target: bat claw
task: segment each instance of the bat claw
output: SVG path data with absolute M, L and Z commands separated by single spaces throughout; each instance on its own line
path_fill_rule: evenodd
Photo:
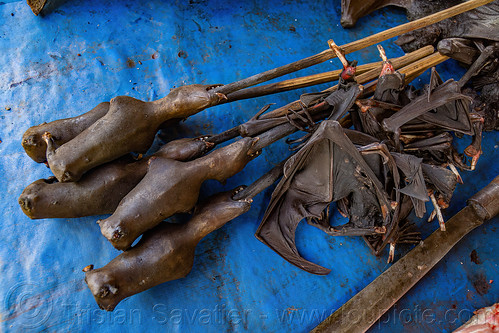
M 259 137 L 255 137 L 254 139 L 253 137 L 253 141 L 250 148 L 247 153 L 248 156 L 253 157 L 260 155 L 262 150 L 261 149 L 257 150 L 256 151 L 255 147 L 257 143 L 260 139 Z
M 429 196 L 434 207 L 434 212 L 436 212 L 436 215 L 440 226 L 440 230 L 442 231 L 446 231 L 445 222 L 442 214 L 441 209 L 433 193 L 432 192 Z
M 457 169 L 454 165 L 455 164 L 449 163 L 448 165 L 450 170 L 456 175 L 457 181 L 458 183 L 463 184 L 464 184 L 464 183 Z
M 476 167 L 476 165 L 480 156 L 482 153 L 482 151 L 475 148 L 474 146 L 470 145 L 464 150 L 465 155 L 466 155 L 472 158 L 471 161 L 470 165 L 470 169 L 473 171 Z
M 218 87 L 220 87 L 224 85 L 222 84 L 211 84 L 213 85 L 208 85 L 206 88 L 207 91 L 214 89 Z
M 395 253 L 395 243 L 390 242 L 390 246 L 389 253 L 387 261 L 387 263 L 389 263 L 393 262 Z
M 362 101 L 358 100 L 356 100 L 355 103 L 355 105 L 357 105 L 362 113 L 366 113 L 371 107 L 368 103 L 363 103 Z
M 48 145 L 49 141 L 51 141 L 53 139 L 52 134 L 48 132 L 44 132 L 43 136 L 42 134 L 42 138 Z

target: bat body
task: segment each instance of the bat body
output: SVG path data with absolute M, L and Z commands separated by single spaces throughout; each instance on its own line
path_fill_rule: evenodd
M 19 203 L 24 213 L 32 219 L 51 218 L 71 218 L 96 215 L 109 214 L 113 213 L 122 199 L 141 181 L 147 171 L 149 158 L 144 158 L 138 161 L 128 157 L 116 160 L 93 169 L 87 173 L 77 182 L 59 182 L 55 177 L 37 180 L 25 188 L 19 198 Z M 159 156 L 180 161 L 189 161 L 204 154 L 211 146 L 201 139 L 179 139 L 168 143 L 152 156 Z
M 218 149 L 203 157 L 187 162 L 183 162 L 163 157 L 157 157 L 149 159 L 149 167 L 145 176 L 121 201 L 114 213 L 109 217 L 98 222 L 102 233 L 117 249 L 124 250 L 130 247 L 135 240 L 144 232 L 150 229 L 175 213 L 188 212 L 193 208 L 197 201 L 201 185 L 206 179 L 215 179 L 219 181 L 224 181 L 243 169 L 246 164 L 254 157 L 250 152 L 254 144 L 257 140 L 252 138 L 244 138 L 230 145 Z
M 62 182 L 79 180 L 84 173 L 101 164 L 109 162 L 130 152 L 145 153 L 151 145 L 160 125 L 171 119 L 182 119 L 201 111 L 220 102 L 224 96 L 213 92 L 211 86 L 201 85 L 190 85 L 174 89 L 165 98 L 152 102 L 146 102 L 127 96 L 119 96 L 112 99 L 107 113 L 71 140 L 58 147 L 54 140 L 48 140 L 47 157 L 48 164 L 56 178 Z
M 197 209 L 189 221 L 183 224 L 164 223 L 145 233 L 137 245 L 119 255 L 104 267 L 86 272 L 85 280 L 100 308 L 110 311 L 123 299 L 153 287 L 161 283 L 185 277 L 192 269 L 196 246 L 203 237 L 249 210 L 252 200 L 232 200 L 233 190 L 209 198 Z
M 107 113 L 109 109 L 109 102 L 102 102 L 94 108 L 86 113 L 75 117 L 57 120 L 49 123 L 45 123 L 31 127 L 23 134 L 22 141 L 22 145 L 25 150 L 26 154 L 36 162 L 41 163 L 46 162 L 46 154 L 47 146 L 46 142 L 42 139 L 42 135 L 46 132 L 51 133 L 54 140 L 55 145 L 59 146 L 71 140 Z

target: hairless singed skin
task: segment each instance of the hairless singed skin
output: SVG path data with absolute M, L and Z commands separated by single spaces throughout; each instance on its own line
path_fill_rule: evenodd
M 50 132 L 45 133 L 44 138 L 47 143 L 47 161 L 55 177 L 61 182 L 78 181 L 84 173 L 93 168 L 104 163 L 109 162 L 130 152 L 145 153 L 151 145 L 157 131 L 161 124 L 169 120 L 185 118 L 217 104 L 226 97 L 222 94 L 213 92 L 212 86 L 204 85 L 189 85 L 174 89 L 165 97 L 159 100 L 151 102 L 146 102 L 127 96 L 119 96 L 112 99 L 107 113 L 71 140 L 58 147 Z
M 128 249 L 141 234 L 157 225 L 163 220 L 176 213 L 187 212 L 191 210 L 197 202 L 201 185 L 205 180 L 212 179 L 223 181 L 242 170 L 245 166 L 259 152 L 253 153 L 253 146 L 259 140 L 252 138 L 244 138 L 230 145 L 220 148 L 205 156 L 189 162 L 182 162 L 167 158 L 157 157 L 149 159 L 149 167 L 146 175 L 137 186 L 124 197 L 113 214 L 109 218 L 98 221 L 102 233 L 117 249 L 122 250 Z
M 230 191 L 212 196 L 195 211 L 191 219 L 186 224 L 178 224 L 164 223 L 145 233 L 137 245 L 121 254 L 105 266 L 98 269 L 92 270 L 92 266 L 87 266 L 85 280 L 101 309 L 112 311 L 121 300 L 165 282 L 185 277 L 192 269 L 196 246 L 203 237 L 249 210 L 252 199 L 232 200 L 234 191 Z
M 409 7 L 410 1 L 408 0 L 341 0 L 341 25 L 345 28 L 349 28 L 354 27 L 358 19 L 374 11 L 389 5 L 392 5 L 402 7 Z
M 36 162 L 41 163 L 46 162 L 46 156 L 47 146 L 46 142 L 42 139 L 42 135 L 46 132 L 51 132 L 55 145 L 59 146 L 71 140 L 107 113 L 109 109 L 109 102 L 102 102 L 94 108 L 86 113 L 75 117 L 57 120 L 49 123 L 45 123 L 31 127 L 23 134 L 22 141 L 22 145 L 25 150 L 26 154 Z
M 24 213 L 32 219 L 51 218 L 72 218 L 113 213 L 121 200 L 137 185 L 147 172 L 149 157 L 138 161 L 128 158 L 124 158 L 105 164 L 92 170 L 86 174 L 77 182 L 60 183 L 54 177 L 38 180 L 26 187 L 19 199 L 19 203 Z M 170 142 L 151 156 L 157 156 L 169 158 L 180 161 L 189 161 L 202 155 L 214 145 L 198 138 L 193 139 L 181 139 Z
M 426 16 L 444 9 L 458 4 L 465 1 L 463 0 L 434 0 L 430 1 L 424 0 L 341 0 L 341 25 L 345 28 L 349 28 L 354 27 L 358 19 L 367 15 L 372 12 L 387 6 L 395 6 L 403 8 L 407 11 L 407 15 L 410 20 L 412 20 Z
M 32 219 L 55 218 L 72 218 L 112 213 L 122 199 L 142 178 L 147 170 L 147 164 L 142 161 L 134 161 L 130 158 L 123 158 L 103 165 L 91 171 L 77 182 L 61 183 L 54 177 L 37 180 L 26 187 L 20 196 L 18 201 L 24 213 Z

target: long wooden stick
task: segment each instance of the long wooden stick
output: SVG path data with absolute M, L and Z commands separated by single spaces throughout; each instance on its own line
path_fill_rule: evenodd
M 227 95 L 227 102 L 246 99 L 263 96 L 271 94 L 293 90 L 329 82 L 337 81 L 342 70 L 333 70 L 335 71 L 330 71 L 291 79 L 269 84 L 244 89 L 231 93 Z M 362 65 L 357 67 L 357 74 L 361 74 L 371 70 L 380 66 L 383 62 L 376 62 Z
M 260 118 L 264 119 L 276 117 L 284 115 L 288 112 L 289 109 L 301 108 L 301 102 L 297 100 L 277 109 L 264 114 Z M 391 60 L 393 67 L 397 69 L 407 66 L 417 60 L 417 62 L 425 61 L 429 56 L 423 58 L 415 57 L 414 52 L 408 54 L 404 57 L 402 57 Z M 356 79 L 358 83 L 362 84 L 366 83 L 375 79 L 379 76 L 382 66 L 381 64 L 379 67 L 358 76 Z M 427 54 L 433 51 L 435 49 L 431 46 L 427 46 L 421 49 L 420 54 Z M 337 89 L 337 85 L 335 85 L 323 91 L 333 91 Z
M 411 31 L 425 27 L 486 4 L 493 2 L 495 0 L 471 0 L 466 2 L 411 22 L 406 23 L 398 26 L 344 45 L 340 47 L 346 54 L 351 53 Z M 215 88 L 217 92 L 226 94 L 258 84 L 323 62 L 337 57 L 331 49 L 327 49 L 317 54 L 294 62 L 283 66 L 266 71 L 226 85 Z
M 243 89 L 227 95 L 228 99 L 223 102 L 229 102 L 246 99 L 278 93 L 325 83 L 337 81 L 342 70 L 336 70 L 282 81 L 265 85 Z M 410 63 L 427 56 L 433 53 L 435 49 L 431 46 L 427 46 L 392 60 L 394 63 Z M 357 66 L 356 73 L 361 74 L 371 70 L 381 68 L 383 62 L 381 61 Z
M 415 51 L 405 56 L 395 59 L 391 62 L 394 68 L 400 68 L 399 72 L 407 75 L 410 79 L 406 81 L 407 83 L 419 75 L 425 70 L 449 58 L 436 52 L 412 63 Z M 366 97 L 376 89 L 377 80 L 371 81 L 380 74 L 382 65 L 375 69 L 360 75 L 357 79 L 357 82 L 362 83 L 370 81 L 368 84 L 364 86 L 364 90 L 360 97 Z M 241 135 L 240 125 L 233 128 L 208 138 L 207 141 L 215 144 L 219 144 L 226 141 Z M 285 106 L 259 116 L 259 119 L 283 116 L 287 113 L 290 108 L 298 111 L 301 107 L 300 101 L 295 101 Z M 350 127 L 351 123 L 351 119 L 349 114 L 348 114 L 338 121 L 344 127 Z M 433 47 L 427 46 L 424 53 L 434 51 Z M 331 87 L 323 91 L 333 91 L 337 89 L 337 85 Z
M 438 52 L 435 53 L 427 57 L 410 64 L 400 69 L 399 72 L 406 75 L 405 80 L 406 83 L 409 83 L 428 69 L 437 65 L 450 58 Z

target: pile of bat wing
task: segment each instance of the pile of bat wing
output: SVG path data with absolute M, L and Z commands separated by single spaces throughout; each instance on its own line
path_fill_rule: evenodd
M 31 218 L 68 218 L 106 214 L 112 215 L 98 222 L 102 233 L 115 248 L 125 251 L 102 268 L 85 267 L 86 281 L 101 309 L 112 310 L 123 299 L 165 282 L 186 276 L 191 271 L 196 245 L 204 236 L 249 210 L 253 197 L 280 179 L 255 236 L 291 263 L 313 274 L 327 274 L 330 270 L 301 258 L 294 243 L 296 226 L 303 220 L 332 236 L 362 236 L 377 256 L 389 244 L 389 260 L 393 259 L 395 244 L 419 242 L 419 234 L 406 219 L 412 210 L 420 218 L 425 212 L 425 202 L 431 201 L 441 229 L 446 229 L 440 209 L 447 207 L 460 177 L 457 170 L 473 170 L 481 153 L 481 139 L 484 122 L 483 110 L 475 107 L 473 98 L 464 93 L 463 86 L 484 68 L 479 56 L 462 79 L 443 82 L 433 67 L 430 82 L 419 91 L 407 84 L 405 75 L 396 71 L 379 46 L 383 64 L 375 85 L 362 87 L 356 80 L 356 63 L 345 60 L 340 48 L 331 44 L 343 64 L 338 86 L 319 93 L 306 94 L 284 112 L 267 112 L 268 106 L 247 122 L 217 135 L 174 140 L 161 147 L 156 153 L 140 158 L 129 153 L 144 153 L 150 148 L 158 129 L 230 99 L 218 86 L 193 85 L 176 88 L 160 101 L 146 102 L 121 95 L 80 116 L 42 124 L 28 129 L 23 138 L 23 145 L 28 155 L 37 162 L 46 162 L 55 177 L 35 181 L 24 190 L 19 199 L 23 211 Z M 302 131 L 301 139 L 288 141 L 295 153 L 246 188 L 242 187 L 198 201 L 201 184 L 208 179 L 223 181 L 239 172 L 268 145 L 297 131 Z M 461 153 L 454 148 L 453 137 L 463 135 L 471 136 L 471 144 Z M 175 214 L 194 211 L 190 220 L 183 224 L 161 222 Z M 332 226 L 328 220 L 333 207 L 349 220 L 345 225 Z M 240 136 L 235 142 L 214 150 L 217 145 Z M 140 242 L 132 245 L 142 235 Z

